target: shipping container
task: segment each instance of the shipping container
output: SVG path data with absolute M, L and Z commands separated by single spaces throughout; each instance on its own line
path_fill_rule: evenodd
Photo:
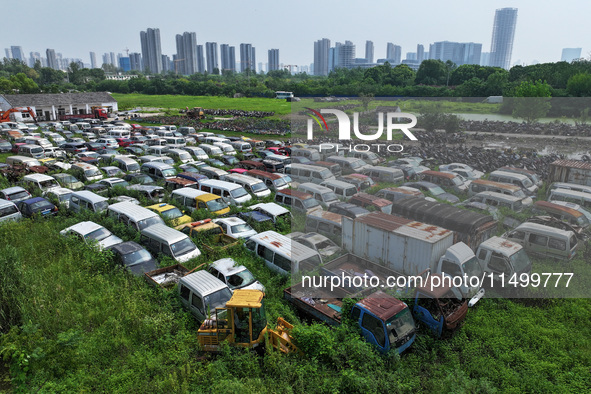
M 558 160 L 550 164 L 549 171 L 549 180 L 552 182 L 558 182 L 573 183 L 583 185 L 591 186 L 591 163 L 574 160 Z

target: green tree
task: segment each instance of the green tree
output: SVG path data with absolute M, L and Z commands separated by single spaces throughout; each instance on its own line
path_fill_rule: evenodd
M 371 101 L 373 101 L 374 97 L 374 94 L 372 93 L 362 93 L 360 94 L 359 95 L 359 99 L 361 102 L 363 106 L 365 111 L 368 111 L 368 108 Z
M 444 85 L 447 79 L 448 71 L 446 64 L 440 60 L 430 59 L 422 62 L 416 74 L 415 81 L 416 84 L 433 85 Z
M 9 78 L 13 85 L 13 89 L 18 90 L 18 93 L 23 94 L 37 93 L 39 90 L 38 86 L 31 78 L 27 77 L 25 73 L 19 73 Z
M 545 82 L 538 80 L 535 82 L 523 81 L 514 89 L 513 94 L 514 98 L 511 100 L 513 107 L 512 113 L 513 117 L 523 119 L 528 123 L 532 123 L 543 117 L 547 114 L 551 107 L 550 99 L 551 95 L 551 87 Z
M 572 96 L 581 97 L 587 97 L 591 96 L 591 74 L 587 73 L 579 73 L 569 78 L 567 85 L 567 89 L 568 93 Z

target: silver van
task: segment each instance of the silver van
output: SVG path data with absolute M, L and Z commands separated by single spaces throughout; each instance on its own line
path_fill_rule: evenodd
M 318 150 L 306 148 L 292 148 L 290 156 L 295 157 L 303 157 L 308 159 L 312 161 L 319 161 L 321 160 L 321 156 Z
M 171 166 L 167 164 L 153 161 L 146 163 L 142 164 L 140 168 L 141 172 L 146 174 L 153 178 L 166 180 L 175 177 L 177 174 L 176 170 Z
M 354 173 L 363 173 L 364 169 L 368 167 L 368 164 L 364 161 L 360 159 L 352 157 L 336 156 L 329 156 L 325 161 L 334 163 L 338 164 L 341 168 L 342 174 L 346 175 Z M 375 167 L 378 168 L 384 168 L 382 167 Z
M 122 170 L 122 171 L 130 173 L 140 173 L 140 166 L 137 161 L 133 159 L 126 156 L 115 156 L 111 162 Z
M 303 270 L 308 271 L 314 270 L 320 266 L 322 262 L 320 255 L 314 250 L 293 241 L 289 238 L 274 231 L 267 231 L 251 236 L 245 244 L 246 248 L 262 258 L 270 269 L 284 275 L 289 275 Z
M 41 164 L 37 159 L 30 157 L 19 155 L 15 156 L 10 156 L 6 158 L 5 163 L 9 165 L 23 165 L 27 167 L 36 166 L 41 166 Z
M 182 277 L 179 281 L 178 288 L 178 294 L 181 302 L 186 309 L 201 323 L 207 319 L 215 319 L 216 317 L 216 308 L 223 308 L 232 296 L 232 292 L 226 284 L 205 270 L 200 270 Z M 225 317 L 224 315 L 217 314 L 219 318 Z
M 311 195 L 320 203 L 323 208 L 328 208 L 331 204 L 339 201 L 337 195 L 330 188 L 313 183 L 306 182 L 299 185 L 297 190 Z
M 80 191 L 74 192 L 70 195 L 70 201 L 67 209 L 77 212 L 81 211 L 83 209 L 88 209 L 96 213 L 101 212 L 107 209 L 109 205 L 108 203 L 108 199 L 92 192 L 84 190 Z
M 240 206 L 252 199 L 252 198 L 243 187 L 237 184 L 229 182 L 212 179 L 206 179 L 198 181 L 198 189 L 205 192 L 214 194 L 222 197 L 223 200 L 228 204 Z
M 252 147 L 249 143 L 242 141 L 234 141 L 229 144 L 238 152 L 243 153 L 252 152 Z
M 360 152 L 356 151 L 354 151 L 348 156 L 352 157 L 363 160 L 363 161 L 369 165 L 373 165 L 374 166 L 379 164 L 385 162 L 385 159 L 380 157 L 376 153 L 369 151 L 364 151 Z
M 24 144 L 26 145 L 20 145 L 18 149 L 18 154 L 24 156 L 39 159 L 45 158 L 44 148 L 38 145 L 28 144 Z
M 519 244 L 523 246 L 529 254 L 535 254 L 547 258 L 556 258 L 570 260 L 575 256 L 578 244 L 577 238 L 574 232 L 559 229 L 535 223 L 525 222 L 520 225 L 515 229 L 504 234 L 503 237 Z
M 510 184 L 504 183 L 481 179 L 476 179 L 471 182 L 468 187 L 468 196 L 472 196 L 481 192 L 490 191 L 514 196 L 522 199 L 522 204 L 526 207 L 531 206 L 533 202 L 532 198 L 527 196 L 523 190 L 518 186 Z
M 123 223 L 132 227 L 137 231 L 141 232 L 146 228 L 155 224 L 165 224 L 162 218 L 155 212 L 129 202 L 121 202 L 110 205 L 107 210 L 107 215 Z
M 519 187 L 529 196 L 534 196 L 537 192 L 538 186 L 533 183 L 530 178 L 522 174 L 511 172 L 501 171 L 497 170 L 490 173 L 488 180 L 492 181 L 512 184 Z
M 587 186 L 583 185 L 569 183 L 555 182 L 553 183 L 552 183 L 548 189 L 547 194 L 550 195 L 551 191 L 555 189 L 564 189 L 576 191 L 591 194 L 591 186 Z
M 356 186 L 352 184 L 334 179 L 323 181 L 320 185 L 328 188 L 332 190 L 338 198 L 345 201 L 352 197 L 352 196 L 358 192 Z
M 285 166 L 285 173 L 291 177 L 293 181 L 301 183 L 310 182 L 319 184 L 327 180 L 335 178 L 330 170 L 326 168 L 317 166 L 300 164 L 296 163 L 294 163 Z
M 217 146 L 206 144 L 200 144 L 199 147 L 204 150 L 209 157 L 219 156 L 223 155 L 223 152 L 221 148 Z
M 372 180 L 376 182 L 399 183 L 404 181 L 404 174 L 402 170 L 395 168 L 376 166 L 368 166 L 366 165 L 360 173 L 369 176 Z
M 580 205 L 587 209 L 591 209 L 591 194 L 583 192 L 573 190 L 565 189 L 552 189 L 550 193 L 548 200 L 552 200 L 570 202 Z
M 161 254 L 171 257 L 177 262 L 182 263 L 201 255 L 200 251 L 190 238 L 185 234 L 179 231 L 169 227 L 164 224 L 156 224 L 146 228 L 141 232 L 140 243 L 143 245 L 155 255 Z
M 228 172 L 224 170 L 217 168 L 209 166 L 203 166 L 199 168 L 199 173 L 204 175 L 211 179 L 220 179 L 224 176 L 228 175 Z
M 305 229 L 306 232 L 314 232 L 319 233 L 338 242 L 336 243 L 341 245 L 342 225 L 342 215 L 336 213 L 323 211 L 315 211 L 306 216 Z
M 103 179 L 104 176 L 96 166 L 89 164 L 80 162 L 72 163 L 71 169 L 77 176 L 78 179 L 82 178 L 83 180 L 88 181 L 95 181 Z
M 180 162 L 184 164 L 194 162 L 194 161 L 190 153 L 185 150 L 181 149 L 170 149 L 167 154 L 169 156 L 174 159 L 175 162 Z
M 519 212 L 523 210 L 523 206 L 521 198 L 505 194 L 494 192 L 487 191 L 485 192 L 481 192 L 471 197 L 462 203 L 462 205 L 466 203 L 475 202 L 483 203 L 487 205 L 499 208 L 504 207 L 508 208 L 515 212 Z
M 0 199 L 0 222 L 3 222 L 13 220 L 19 220 L 22 216 L 15 203 L 13 202 L 2 199 Z
M 165 197 L 165 190 L 163 187 L 147 185 L 136 184 L 130 185 L 125 188 L 137 192 L 146 198 L 154 202 L 163 202 Z
M 263 198 L 268 196 L 272 193 L 262 180 L 247 175 L 239 174 L 227 174 L 220 177 L 221 180 L 237 184 L 241 186 L 248 192 L 254 196 Z

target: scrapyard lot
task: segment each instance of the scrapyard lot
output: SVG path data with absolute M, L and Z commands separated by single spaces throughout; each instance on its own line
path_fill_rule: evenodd
M 591 313 L 589 299 L 484 299 L 468 311 L 463 325 L 444 339 L 435 338 L 425 326 L 420 326 L 414 343 L 400 358 L 395 354 L 381 355 L 365 342 L 353 326 L 344 324 L 336 328 L 312 323 L 283 300 L 283 289 L 291 285 L 289 278 L 278 275 L 241 247 L 207 253 L 195 240 L 203 255 L 184 264 L 191 269 L 224 257 L 231 257 L 247 267 L 266 288 L 268 322 L 274 322 L 279 315 L 296 325 L 293 336 L 303 355 L 262 354 L 228 347 L 217 357 L 204 357 L 198 350 L 197 323 L 182 307 L 175 292 L 157 290 L 115 265 L 109 252 L 96 252 L 81 242 L 61 236 L 60 231 L 81 221 L 90 220 L 101 224 L 124 240 L 139 240 L 138 235 L 122 223 L 88 211 L 72 214 L 61 206 L 55 217 L 26 219 L 0 225 L 0 256 L 2 313 L 0 346 L 3 362 L 3 388 L 30 390 L 179 391 L 344 391 L 348 392 L 403 391 L 539 391 L 584 390 L 590 386 L 591 332 L 588 323 Z M 434 157 L 428 166 L 433 169 L 442 164 L 457 162 L 467 163 L 488 174 L 504 165 L 515 166 L 528 161 L 543 179 L 549 174 L 549 166 L 557 157 L 542 158 L 528 153 L 492 151 L 478 146 L 472 150 L 450 140 L 447 151 L 436 150 L 429 144 L 417 145 L 407 156 Z M 583 275 L 589 270 L 589 257 L 585 253 L 589 241 L 583 240 L 574 260 L 564 261 L 531 257 L 534 272 L 548 272 L 558 263 Z M 514 214 L 500 209 L 500 221 L 509 216 L 520 222 L 532 215 L 527 211 Z M 191 213 L 193 221 L 214 216 L 197 209 Z M 537 193 L 538 200 L 545 200 L 549 184 L 545 182 Z M 366 190 L 372 193 L 396 185 L 384 183 Z M 160 256 L 160 267 L 175 264 L 170 257 Z M 142 206 L 153 205 L 138 194 L 126 193 L 139 200 Z M 249 211 L 246 204 L 241 208 L 231 207 L 231 214 Z M 271 223 L 258 224 L 258 231 L 274 229 Z M 274 201 L 272 197 L 253 199 L 250 204 Z M 293 230 L 280 222 L 279 231 L 285 234 Z M 301 216 L 296 215 L 294 228 L 303 227 Z M 15 185 L 2 177 L 2 189 Z M 112 189 L 106 196 L 124 193 L 121 189 Z M 468 196 L 456 193 L 464 201 Z M 497 235 L 504 233 L 500 225 Z

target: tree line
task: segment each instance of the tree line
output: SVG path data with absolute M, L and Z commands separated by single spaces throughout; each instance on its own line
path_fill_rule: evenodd
M 356 68 L 350 69 L 341 68 L 331 71 L 328 76 L 313 76 L 305 73 L 291 74 L 286 70 L 271 71 L 267 73 L 236 73 L 223 71 L 221 75 L 215 74 L 199 73 L 188 76 L 177 75 L 172 71 L 166 74 L 149 75 L 136 71 L 124 73 L 136 76 L 128 80 L 109 80 L 104 69 L 86 69 L 73 62 L 65 72 L 41 66 L 39 62 L 32 68 L 17 60 L 5 58 L 0 64 L 0 93 L 52 93 L 78 91 L 107 91 L 121 93 L 227 96 L 232 97 L 237 94 L 260 97 L 273 97 L 275 91 L 291 91 L 297 96 L 348 96 L 371 95 L 378 97 L 396 96 L 429 97 L 467 97 L 512 96 L 524 82 L 533 83 L 540 81 L 547 85 L 552 97 L 591 97 L 591 61 L 587 60 L 538 64 L 529 66 L 515 66 L 508 70 L 500 68 L 475 65 L 465 65 L 457 66 L 453 63 L 436 60 L 424 60 L 416 72 L 405 64 L 394 66 L 388 63 L 367 69 Z

